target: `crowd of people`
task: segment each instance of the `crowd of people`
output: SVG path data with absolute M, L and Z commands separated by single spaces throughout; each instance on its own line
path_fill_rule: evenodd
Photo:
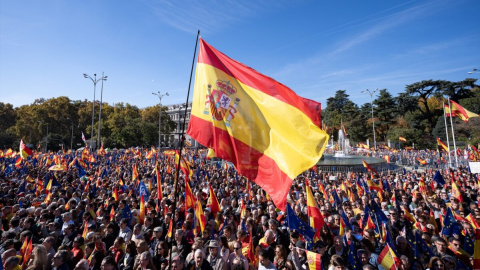
M 5 270 L 71 270 L 108 270 L 117 269 L 134 270 L 193 269 L 211 270 L 286 269 L 290 270 L 349 269 L 385 269 L 384 257 L 392 257 L 394 269 L 475 269 L 480 259 L 480 242 L 479 175 L 470 173 L 468 167 L 459 167 L 448 170 L 409 171 L 399 174 L 369 171 L 334 175 L 311 169 L 294 179 L 287 201 L 293 212 L 277 208 L 263 190 L 253 182 L 238 175 L 232 165 L 224 162 L 207 160 L 205 150 L 188 150 L 183 152 L 186 167 L 177 173 L 175 156 L 170 151 L 162 152 L 151 149 L 130 149 L 125 150 L 61 152 L 45 154 L 35 153 L 24 160 L 19 160 L 13 151 L 4 150 L 0 154 L 1 261 Z M 315 226 L 312 219 L 322 219 L 314 238 L 304 234 L 304 228 L 292 228 L 289 215 L 295 215 L 307 226 Z M 321 216 L 313 216 L 316 207 Z M 218 200 L 219 209 L 214 205 Z

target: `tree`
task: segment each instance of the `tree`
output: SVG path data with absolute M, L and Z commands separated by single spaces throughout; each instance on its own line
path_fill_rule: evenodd
M 459 101 L 459 100 L 472 97 L 474 94 L 472 91 L 472 89 L 480 87 L 474 83 L 478 80 L 472 78 L 468 78 L 464 80 L 457 82 L 450 82 L 445 85 L 445 89 L 442 94 L 447 96 L 451 99 L 455 101 Z
M 330 129 L 333 134 L 340 129 L 341 122 L 343 122 L 347 130 L 349 130 L 352 121 L 356 116 L 359 112 L 358 106 L 349 99 L 349 95 L 346 94 L 346 90 L 338 90 L 335 95 L 335 96 L 327 99 L 327 104 L 326 108 L 322 111 L 322 115 L 325 122 Z
M 421 105 L 424 105 L 418 107 L 423 119 L 427 121 L 428 124 L 425 131 L 426 132 L 430 133 L 434 127 L 436 123 L 436 118 L 435 111 L 430 108 L 428 104 L 428 99 L 433 96 L 441 96 L 446 87 L 450 82 L 442 80 L 425 80 L 413 84 L 407 85 L 405 93 L 409 95 L 417 98 L 417 102 Z
M 378 133 L 379 137 L 383 137 L 384 140 L 386 140 L 386 136 L 390 127 L 395 121 L 396 114 L 397 114 L 395 101 L 391 95 L 385 88 L 379 91 L 379 96 L 372 102 L 377 106 L 374 108 L 375 116 L 378 120 L 378 127 L 376 124 L 376 130 Z

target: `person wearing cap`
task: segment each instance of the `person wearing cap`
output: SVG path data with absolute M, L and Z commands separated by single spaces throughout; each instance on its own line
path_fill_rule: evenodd
M 152 250 L 155 250 L 155 248 L 160 241 L 164 241 L 165 238 L 163 236 L 163 228 L 159 226 L 153 229 L 153 236 L 152 234 L 153 239 L 151 240 L 149 245 Z
M 219 250 L 219 246 L 217 240 L 211 240 L 208 245 L 209 254 L 207 258 L 207 260 L 212 268 L 214 270 L 223 270 L 224 268 L 225 263 L 220 255 Z

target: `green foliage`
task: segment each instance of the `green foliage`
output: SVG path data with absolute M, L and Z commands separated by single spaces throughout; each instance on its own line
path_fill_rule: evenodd
M 97 138 L 100 103 L 95 103 L 77 100 L 73 101 L 66 97 L 59 97 L 46 100 L 42 98 L 36 100 L 31 104 L 15 108 L 10 104 L 0 103 L 0 147 L 18 147 L 18 143 L 21 138 L 28 144 L 33 144 L 36 148 L 39 144 L 43 147 L 48 141 L 48 149 L 59 150 L 63 143 L 69 149 L 71 142 L 76 149 L 83 145 L 81 134 L 84 133 L 86 139 L 90 139 L 92 132 L 92 110 L 95 105 L 95 112 L 93 124 L 93 139 Z M 158 106 L 142 109 L 127 103 L 118 103 L 113 106 L 103 103 L 102 108 L 101 137 L 105 147 L 126 147 L 143 145 L 148 146 L 158 144 Z M 169 134 L 175 129 L 176 125 L 167 114 L 162 113 L 162 134 Z

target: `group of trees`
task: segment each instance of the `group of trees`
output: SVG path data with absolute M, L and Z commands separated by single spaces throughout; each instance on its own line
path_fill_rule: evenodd
M 373 107 L 377 142 L 398 142 L 399 135 L 408 139 L 406 145 L 414 145 L 419 148 L 435 148 L 435 136 L 445 140 L 445 122 L 443 116 L 443 103 L 448 97 L 474 113 L 480 113 L 480 88 L 475 84 L 477 79 L 466 79 L 459 82 L 453 82 L 441 80 L 427 80 L 407 85 L 404 91 L 393 97 L 385 88 L 374 94 Z M 93 103 L 88 101 L 72 100 L 63 96 L 58 98 L 38 99 L 33 103 L 15 108 L 10 104 L 0 103 L 0 148 L 18 147 L 20 139 L 36 147 L 48 141 L 50 149 L 59 149 L 63 143 L 69 149 L 73 133 L 73 148 L 83 145 L 81 137 L 82 131 L 89 139 L 91 132 Z M 101 139 L 106 147 L 150 146 L 158 144 L 158 123 L 159 107 L 155 106 L 142 109 L 130 104 L 118 103 L 111 106 L 105 103 L 102 106 Z M 329 128 L 329 132 L 335 139 L 342 121 L 348 132 L 348 136 L 353 143 L 364 142 L 368 139 L 373 142 L 371 102 L 359 106 L 350 100 L 346 90 L 338 90 L 333 97 L 328 98 L 326 106 L 322 112 L 322 118 Z M 473 144 L 480 142 L 480 116 L 465 123 L 458 118 L 454 118 L 455 140 Z M 167 113 L 162 113 L 162 134 L 169 134 L 176 129 L 176 123 L 170 119 Z M 99 102 L 95 102 L 94 131 L 93 137 L 97 138 Z M 163 106 L 162 111 L 167 109 Z
M 48 148 L 55 150 L 61 148 L 61 144 L 65 144 L 65 149 L 69 149 L 72 143 L 74 148 L 78 148 L 84 145 L 82 138 L 82 131 L 87 140 L 91 137 L 93 103 L 89 101 L 71 100 L 67 97 L 62 96 L 57 98 L 46 99 L 37 99 L 34 103 L 15 108 L 10 104 L 0 103 L 0 148 L 17 147 L 21 138 L 25 143 L 32 144 L 35 148 L 39 145 L 44 146 L 48 141 Z M 102 103 L 101 140 L 106 147 L 112 147 L 149 146 L 158 144 L 158 133 L 159 105 L 140 109 L 132 104 L 117 103 L 112 106 Z M 162 135 L 169 134 L 176 128 L 176 123 L 172 121 L 167 113 L 162 113 Z M 94 128 L 93 139 L 97 138 L 100 102 L 95 102 Z M 162 112 L 166 112 L 166 107 L 162 107 Z
M 407 138 L 407 143 L 401 145 L 410 145 L 415 144 L 416 148 L 435 148 L 437 136 L 444 141 L 446 137 L 443 104 L 449 98 L 474 113 L 480 114 L 480 88 L 476 84 L 476 79 L 466 79 L 459 82 L 455 82 L 440 80 L 427 80 L 407 85 L 404 91 L 394 97 L 385 89 L 380 89 L 373 102 L 373 108 L 377 143 L 380 142 L 385 143 L 389 140 L 397 144 L 399 135 Z M 373 132 L 372 128 L 371 103 L 365 103 L 360 107 L 350 100 L 346 90 L 338 90 L 334 97 L 328 98 L 326 106 L 322 113 L 322 119 L 329 128 L 329 132 L 335 139 L 342 121 L 347 130 L 350 140 L 356 143 L 365 142 L 368 138 L 373 144 Z M 469 144 L 477 144 L 480 140 L 480 117 L 470 119 L 467 124 L 458 118 L 453 118 L 456 141 L 462 141 Z M 450 133 L 450 123 L 448 119 L 449 131 Z

